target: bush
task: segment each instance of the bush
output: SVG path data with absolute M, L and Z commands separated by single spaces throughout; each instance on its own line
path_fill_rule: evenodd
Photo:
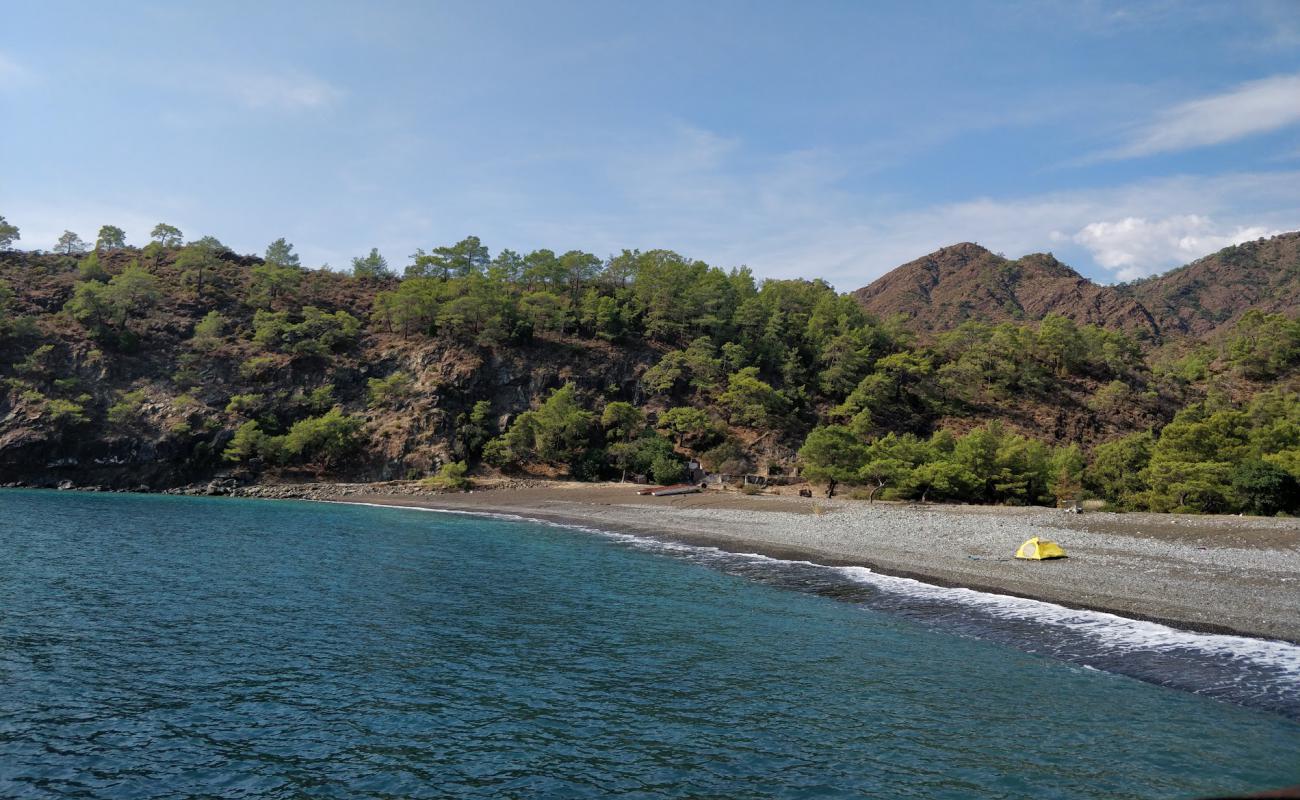
M 424 487 L 445 491 L 466 491 L 472 488 L 472 482 L 467 478 L 468 467 L 464 461 L 450 462 L 443 464 L 435 475 L 426 478 L 420 482 Z
M 735 475 L 741 475 L 749 473 L 752 469 L 752 465 L 744 449 L 734 440 L 730 440 L 703 453 L 700 457 L 701 462 L 705 469 L 712 473 Z
M 368 380 L 368 394 L 370 407 L 391 406 L 397 405 L 411 394 L 414 384 L 412 377 L 407 373 L 399 371 L 383 378 L 372 378 Z
M 1296 511 L 1300 506 L 1300 486 L 1291 474 L 1277 465 L 1260 460 L 1251 460 L 1238 465 L 1231 474 L 1232 487 L 1244 511 L 1251 514 L 1268 516 Z
M 282 439 L 285 457 L 305 462 L 314 462 L 325 468 L 337 465 L 342 458 L 354 451 L 359 444 L 358 435 L 363 421 L 358 417 L 344 414 L 341 408 L 335 407 L 322 416 L 309 418 L 296 422 Z
M 255 421 L 249 421 L 240 426 L 223 452 L 223 458 L 228 461 L 235 462 L 246 462 L 265 455 L 267 450 L 268 437 L 260 428 L 259 424 Z
M 147 395 L 143 389 L 122 394 L 118 402 L 108 408 L 107 419 L 112 426 L 125 427 L 140 423 L 142 407 Z
M 270 355 L 262 355 L 248 359 L 241 364 L 238 371 L 240 377 L 245 380 L 261 380 L 267 376 L 270 371 L 280 365 L 280 359 Z
M 47 401 L 42 415 L 57 425 L 67 425 L 82 424 L 89 421 L 82 404 L 62 399 L 55 398 Z
M 231 396 L 225 408 L 226 413 L 247 416 L 251 416 L 259 412 L 264 405 L 265 395 L 254 393 L 240 394 Z
M 679 483 L 685 480 L 687 476 L 686 466 L 681 460 L 672 455 L 666 454 L 657 455 L 651 464 L 650 473 L 653 480 L 660 484 L 672 484 Z

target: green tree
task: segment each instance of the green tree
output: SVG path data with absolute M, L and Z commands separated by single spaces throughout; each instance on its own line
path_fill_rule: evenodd
M 650 466 L 650 475 L 655 482 L 662 485 L 669 485 L 682 482 L 688 477 L 686 467 L 682 460 L 674 454 L 666 453 L 661 453 L 654 458 Z
M 137 262 L 133 260 L 122 272 L 110 279 L 108 286 L 108 291 L 111 301 L 119 307 L 123 315 L 136 315 L 155 305 L 162 296 L 157 279 Z
M 248 302 L 255 307 L 265 309 L 287 302 L 296 296 L 302 283 L 303 273 L 299 267 L 282 265 L 269 261 L 255 266 L 250 270 L 250 281 L 248 295 Z
M 1239 410 L 1213 407 L 1211 403 L 1198 403 L 1181 410 L 1161 432 L 1145 474 L 1151 490 L 1150 503 L 1153 510 L 1214 512 L 1228 510 L 1232 502 L 1229 489 L 1230 475 L 1235 464 L 1244 460 L 1251 452 L 1249 440 L 1249 417 Z
M 386 406 L 396 407 L 411 396 L 414 386 L 414 382 L 411 376 L 406 372 L 398 371 L 382 378 L 371 378 L 367 381 L 369 405 L 373 408 Z
M 607 404 L 603 410 L 600 422 L 606 433 L 606 437 L 612 441 L 629 441 L 643 431 L 645 426 L 645 414 L 631 404 L 623 401 L 615 401 Z
M 692 407 L 674 407 L 660 414 L 658 420 L 658 427 L 672 434 L 679 446 L 697 448 L 708 447 L 716 443 L 720 437 L 718 427 L 706 412 Z
M 1291 319 L 1281 314 L 1267 314 L 1253 308 L 1234 326 L 1233 335 L 1227 346 L 1230 362 L 1247 377 L 1256 380 L 1267 380 L 1281 376 L 1300 364 L 1300 321 Z
M 1097 446 L 1092 453 L 1092 458 L 1083 475 L 1084 487 L 1111 503 L 1123 508 L 1134 508 L 1144 505 L 1143 493 L 1148 488 L 1144 475 L 1151 459 L 1155 438 L 1150 430 L 1126 436 Z
M 918 496 L 921 502 L 926 502 L 932 494 L 942 499 L 963 499 L 970 495 L 979 482 L 979 478 L 963 465 L 949 460 L 936 460 L 919 465 L 908 477 L 908 489 Z
M 300 259 L 293 251 L 293 245 L 288 243 L 285 238 L 281 237 L 270 244 L 266 249 L 264 259 L 265 263 L 281 267 L 300 268 Z
M 372 248 L 368 255 L 361 257 L 353 257 L 352 262 L 353 276 L 358 278 L 373 279 L 383 279 L 392 277 L 393 273 L 389 268 L 387 261 L 380 253 L 377 248 Z
M 488 442 L 493 438 L 496 426 L 492 413 L 492 408 L 490 400 L 480 400 L 475 402 L 468 414 L 462 413 L 456 418 L 455 437 L 458 450 L 464 457 L 473 458 L 479 456 Z
M 71 231 L 65 230 L 60 236 L 55 246 L 55 252 L 64 255 L 78 255 L 86 252 L 88 248 L 85 242 L 75 233 Z
M 472 483 L 467 476 L 469 466 L 463 461 L 451 462 L 443 464 L 435 475 L 425 479 L 422 484 L 433 489 L 443 491 L 467 491 L 472 487 Z
M 195 326 L 191 341 L 196 345 L 205 348 L 213 346 L 223 336 L 228 320 L 217 311 L 209 311 Z
M 189 246 L 198 247 L 208 251 L 218 257 L 234 252 L 217 238 L 210 235 L 205 235 L 194 241 L 189 243 Z
M 14 242 L 20 239 L 20 232 L 18 227 L 6 221 L 4 217 L 0 214 L 0 250 L 6 250 L 10 248 Z
M 97 334 L 103 333 L 107 328 L 117 325 L 121 317 L 119 309 L 114 302 L 106 285 L 96 282 L 81 282 L 76 285 L 73 295 L 64 306 L 64 310 L 89 330 Z
M 782 395 L 758 377 L 758 368 L 746 367 L 729 376 L 727 390 L 719 396 L 718 403 L 734 424 L 755 427 L 766 427 L 772 424 L 788 410 L 788 403 Z
M 489 445 L 493 461 L 500 465 L 533 461 L 567 465 L 572 471 L 588 451 L 596 424 L 596 415 L 580 406 L 573 384 L 567 384 L 553 392 L 537 410 L 521 414 L 502 437 Z
M 1293 513 L 1300 509 L 1300 485 L 1292 474 L 1278 465 L 1258 459 L 1253 459 L 1238 464 L 1231 473 L 1230 477 L 1232 489 L 1241 508 L 1250 514 L 1271 516 L 1280 512 Z
M 78 266 L 78 276 L 80 280 L 85 281 L 107 282 L 110 276 L 104 269 L 101 263 L 97 252 L 92 251 L 79 261 Z
M 829 483 L 857 483 L 860 478 L 860 473 L 868 458 L 868 446 L 860 437 L 847 427 L 839 425 L 829 425 L 812 429 L 798 453 L 803 475 L 813 481 Z
M 289 355 L 323 357 L 351 346 L 355 341 L 361 326 L 360 322 L 345 311 L 325 312 L 313 306 L 303 306 L 300 322 L 292 322 L 290 312 L 273 312 L 258 309 L 253 320 L 253 340 L 262 346 L 279 350 Z
M 342 459 L 356 450 L 360 443 L 359 434 L 363 421 L 360 417 L 344 414 L 341 408 L 336 406 L 324 415 L 317 417 L 311 417 L 295 422 L 282 440 L 283 451 L 288 459 L 316 465 L 325 470 L 338 465 Z
M 169 224 L 163 223 L 158 223 L 152 230 L 150 234 L 151 241 L 164 248 L 178 247 L 183 243 L 183 236 L 180 229 Z
M 211 278 L 220 262 L 217 256 L 217 252 L 209 245 L 192 244 L 185 247 L 176 258 L 174 265 L 180 272 L 184 283 L 194 288 L 196 296 L 203 298 L 205 285 Z
M 1048 488 L 1060 506 L 1077 501 L 1083 493 L 1083 475 L 1086 463 L 1082 453 L 1077 445 L 1072 444 L 1068 446 L 1056 449 L 1051 456 L 1050 470 L 1051 482 Z
M 147 398 L 147 393 L 142 389 L 121 394 L 117 402 L 109 407 L 106 414 L 107 421 L 112 425 L 121 428 L 128 428 L 139 424 L 142 420 L 143 405 Z
M 874 500 L 879 492 L 889 486 L 901 487 L 906 486 L 916 468 L 927 461 L 929 454 L 926 444 L 910 433 L 899 435 L 892 432 L 871 443 L 866 450 L 865 461 L 858 471 L 856 482 L 865 483 L 871 487 L 868 498 L 869 502 Z
M 223 452 L 223 459 L 232 462 L 246 462 L 265 455 L 268 447 L 268 437 L 260 428 L 259 424 L 255 421 L 247 421 L 237 429 Z
M 389 331 L 398 332 L 404 337 L 416 332 L 432 334 L 442 301 L 441 288 L 436 280 L 428 278 L 407 278 L 400 283 L 395 290 L 376 293 L 371 319 L 384 325 Z
M 442 280 L 484 272 L 490 262 L 490 255 L 487 247 L 482 245 L 478 237 L 470 236 L 453 245 L 435 248 L 431 253 L 426 253 L 421 249 L 411 256 L 413 263 L 406 268 L 405 277 L 430 277 Z
M 124 248 L 126 246 L 125 237 L 125 232 L 119 227 L 112 225 L 104 225 L 99 230 L 95 246 L 95 250 Z

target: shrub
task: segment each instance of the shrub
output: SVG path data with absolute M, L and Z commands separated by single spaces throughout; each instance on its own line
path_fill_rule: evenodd
M 248 359 L 241 364 L 238 371 L 240 377 L 245 380 L 261 380 L 273 369 L 279 365 L 280 360 L 270 355 L 262 355 Z
M 42 417 L 48 419 L 56 425 L 70 425 L 87 423 L 88 419 L 82 404 L 58 398 L 52 398 L 45 401 Z
M 685 480 L 687 476 L 686 465 L 679 459 L 672 455 L 664 453 L 655 457 L 651 464 L 650 473 L 654 481 L 661 484 L 672 484 L 679 483 Z
M 264 405 L 264 395 L 256 393 L 232 395 L 225 408 L 226 413 L 247 416 L 251 416 L 259 411 Z
M 445 491 L 466 491 L 472 488 L 472 482 L 467 478 L 468 467 L 464 461 L 450 462 L 443 464 L 435 475 L 426 478 L 420 482 L 424 487 Z
M 412 377 L 408 373 L 397 371 L 386 377 L 369 379 L 367 383 L 368 389 L 369 404 L 371 408 L 397 405 L 411 395 L 414 384 Z
M 109 407 L 107 414 L 107 419 L 110 424 L 120 427 L 127 427 L 138 423 L 141 419 L 142 406 L 146 398 L 146 392 L 143 389 L 125 393 L 121 395 L 118 402 Z

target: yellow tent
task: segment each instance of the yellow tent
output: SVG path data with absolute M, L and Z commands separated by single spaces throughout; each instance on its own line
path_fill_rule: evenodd
M 1022 544 L 1015 553 L 1015 557 L 1019 559 L 1040 560 L 1067 557 L 1065 551 L 1057 543 L 1033 537 Z

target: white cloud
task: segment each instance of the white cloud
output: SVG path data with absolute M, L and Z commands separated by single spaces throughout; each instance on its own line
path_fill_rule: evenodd
M 1153 120 L 1135 130 L 1127 143 L 1100 155 L 1104 159 L 1123 159 L 1191 149 L 1224 143 L 1277 130 L 1300 123 L 1300 74 L 1276 76 L 1242 84 L 1227 92 L 1182 103 L 1158 113 Z
M 250 110 L 263 111 L 298 112 L 330 108 L 341 101 L 345 94 L 341 89 L 322 79 L 303 72 L 258 71 L 246 69 L 227 70 L 221 67 L 202 66 L 192 70 L 163 74 L 157 79 L 161 84 L 188 93 L 196 93 L 207 98 L 216 97 Z M 205 124 L 205 120 L 194 116 L 195 109 L 183 107 L 166 110 L 163 114 L 166 121 L 173 125 L 194 126 Z
M 504 237 L 533 246 L 576 242 L 585 247 L 671 247 L 721 266 L 748 264 L 761 277 L 825 277 L 843 291 L 861 287 L 890 269 L 946 245 L 969 240 L 1012 256 L 1048 250 L 1086 272 L 1097 272 L 1122 281 L 1174 267 L 1237 241 L 1300 227 L 1300 170 L 1232 174 L 1212 177 L 1190 176 L 1141 181 L 1123 185 L 1007 198 L 981 198 L 910 209 L 887 197 L 870 197 L 844 190 L 836 160 L 828 154 L 804 153 L 769 159 L 756 166 L 737 143 L 722 145 L 709 137 L 685 132 L 675 140 L 680 152 L 669 146 L 636 169 L 619 170 L 614 179 L 630 201 L 601 215 L 531 213 L 529 227 Z M 1144 220 L 1126 233 L 1123 219 Z
M 1189 214 L 1153 220 L 1132 216 L 1113 221 L 1097 221 L 1085 226 L 1072 237 L 1073 241 L 1088 249 L 1100 266 L 1115 271 L 1119 280 L 1130 280 L 1148 276 L 1223 248 L 1250 240 L 1276 235 L 1282 231 L 1261 226 L 1241 226 L 1225 227 L 1204 216 Z
M 221 78 L 220 85 L 222 90 L 250 109 L 259 110 L 267 109 L 293 111 L 314 109 L 331 106 L 343 97 L 342 91 L 321 79 L 305 74 L 257 74 L 245 73 Z
M 32 74 L 30 70 L 4 53 L 0 51 L 0 90 L 15 88 L 22 86 L 30 82 L 32 78 Z

